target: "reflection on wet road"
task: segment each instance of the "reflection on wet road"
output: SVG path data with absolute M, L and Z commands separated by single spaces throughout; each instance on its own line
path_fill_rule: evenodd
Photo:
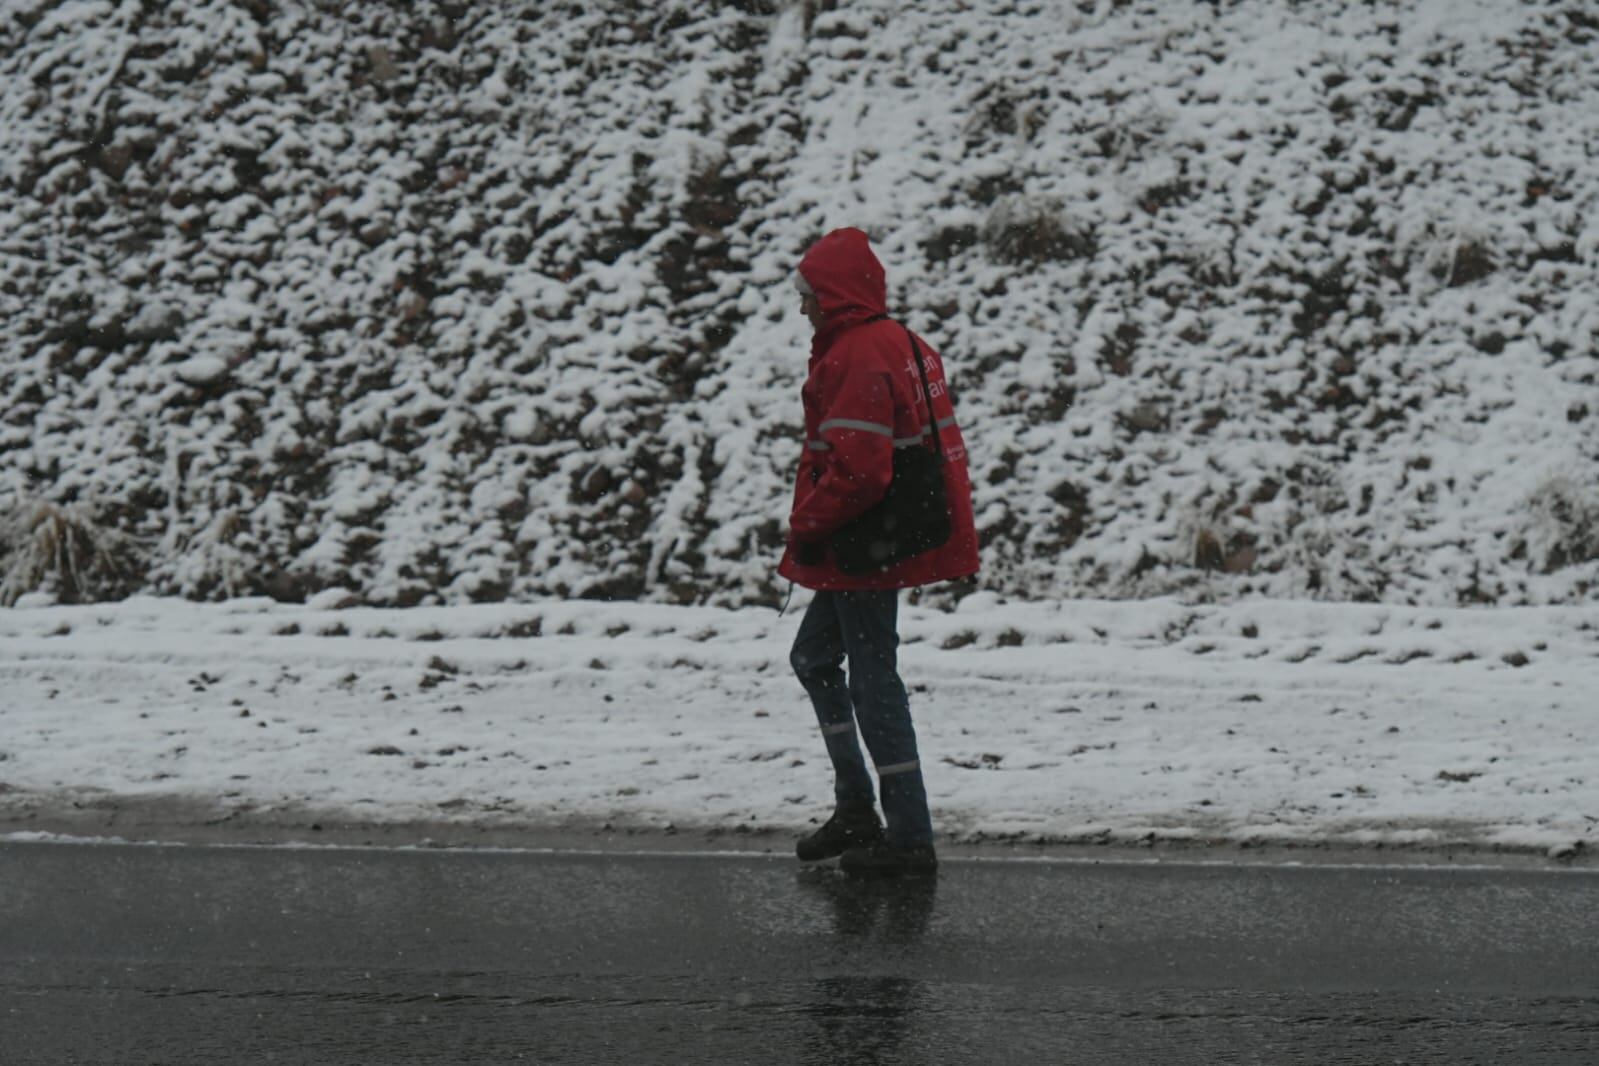
M 0 845 L 0 1063 L 693 1063 L 1594 1063 L 1599 1056 L 1599 876 L 1591 872 L 1144 863 L 947 863 L 937 881 L 857 882 L 781 859 L 739 856 L 11 844 Z

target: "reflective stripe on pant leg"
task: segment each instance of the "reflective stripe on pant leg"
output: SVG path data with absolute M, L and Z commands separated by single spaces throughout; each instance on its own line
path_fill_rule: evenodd
M 791 664 L 812 701 L 834 773 L 835 802 L 841 807 L 875 803 L 876 789 L 857 740 L 853 708 L 841 664 L 845 650 L 832 592 L 817 592 L 803 617 L 790 656 Z
M 932 844 L 933 834 L 924 778 L 918 763 L 917 768 L 890 773 L 880 771 L 880 800 L 887 823 L 886 834 L 889 843 L 898 846 L 915 846 Z
M 897 670 L 897 591 L 865 591 L 841 593 L 838 615 L 849 660 L 849 682 L 858 730 L 878 770 L 880 797 L 889 839 L 896 844 L 923 844 L 932 841 L 932 827 L 907 694 Z

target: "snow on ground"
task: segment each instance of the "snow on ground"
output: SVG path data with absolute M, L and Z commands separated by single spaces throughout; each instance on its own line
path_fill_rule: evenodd
M 789 612 L 575 601 L 409 609 L 339 608 L 336 592 L 302 608 L 248 599 L 213 606 L 140 597 L 120 604 L 24 607 L 0 613 L 0 817 L 17 822 L 25 812 L 173 797 L 243 823 L 276 812 L 320 813 L 371 823 L 427 821 L 492 826 L 799 830 L 830 807 L 830 775 L 809 707 L 785 660 L 804 597 Z M 903 653 L 936 820 L 946 839 L 1456 844 L 1569 852 L 1599 826 L 1599 721 L 1591 712 L 1599 675 L 1599 626 L 1579 608 L 1451 609 L 1271 602 L 1195 607 L 1172 601 L 1019 604 L 985 593 L 966 598 L 954 613 L 905 608 Z

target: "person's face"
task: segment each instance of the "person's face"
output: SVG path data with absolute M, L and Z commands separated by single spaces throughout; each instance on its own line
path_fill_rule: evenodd
M 821 331 L 824 317 L 818 299 L 814 293 L 802 293 L 801 310 L 809 320 L 814 331 Z

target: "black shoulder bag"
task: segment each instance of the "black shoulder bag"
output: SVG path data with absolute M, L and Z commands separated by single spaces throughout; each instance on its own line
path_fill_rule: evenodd
M 953 534 L 943 470 L 945 460 L 924 357 L 914 335 L 906 330 L 919 369 L 933 444 L 931 449 L 918 444 L 894 448 L 891 480 L 883 499 L 834 533 L 829 542 L 838 569 L 849 575 L 870 574 L 945 544 Z

